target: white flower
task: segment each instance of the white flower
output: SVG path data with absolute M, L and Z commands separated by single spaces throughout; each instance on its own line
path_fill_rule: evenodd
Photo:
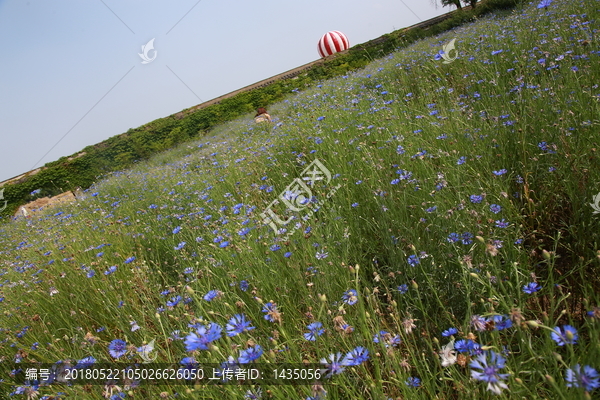
M 439 354 L 442 360 L 442 366 L 445 367 L 452 365 L 457 361 L 456 351 L 454 349 L 454 339 L 447 344 L 447 345 L 443 347 L 441 352 Z

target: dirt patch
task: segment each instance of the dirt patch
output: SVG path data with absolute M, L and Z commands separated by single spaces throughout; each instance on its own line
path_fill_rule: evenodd
M 20 207 L 17 211 L 14 216 L 28 216 L 35 212 L 61 204 L 70 203 L 75 201 L 78 199 L 72 191 L 68 191 L 60 194 L 51 198 L 47 197 L 40 198 L 35 200 Z

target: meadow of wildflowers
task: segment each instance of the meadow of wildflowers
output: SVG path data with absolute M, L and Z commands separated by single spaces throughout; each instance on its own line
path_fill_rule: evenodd
M 183 145 L 100 182 L 86 191 L 87 199 L 3 224 L 0 228 L 2 398 L 80 399 L 174 398 L 239 399 L 371 399 L 594 398 L 600 394 L 600 251 L 599 218 L 589 204 L 600 189 L 600 163 L 598 157 L 600 50 L 597 41 L 600 1 L 541 1 L 471 23 L 373 62 L 365 69 L 294 93 L 270 109 L 275 119 L 272 125 L 254 125 L 248 117 L 217 127 L 209 137 Z M 40 362 L 83 369 L 97 363 L 141 363 L 148 357 L 190 371 L 205 362 L 232 368 L 277 363 L 320 365 L 324 375 L 317 383 L 300 385 L 171 384 L 151 385 L 134 381 L 103 385 L 71 385 L 41 380 L 13 381 L 20 364 Z M 260 215 L 316 158 L 332 173 L 330 183 L 316 182 L 305 199 L 286 192 L 290 207 L 281 202 L 277 213 L 290 222 L 276 234 Z M 448 65 L 434 59 L 440 48 L 454 38 L 458 58 Z

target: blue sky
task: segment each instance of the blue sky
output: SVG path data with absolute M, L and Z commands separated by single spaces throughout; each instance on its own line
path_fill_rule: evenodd
M 339 30 L 346 34 L 352 46 L 451 10 L 435 6 L 427 0 L 306 0 L 299 2 L 268 0 L 259 2 L 226 0 L 185 0 L 169 1 L 115 0 L 0 0 L 0 36 L 3 44 L 0 65 L 0 181 L 20 174 L 136 127 L 301 65 L 318 59 L 317 42 L 323 34 L 331 30 Z M 154 50 L 147 54 L 155 60 L 142 65 L 141 47 L 154 38 Z

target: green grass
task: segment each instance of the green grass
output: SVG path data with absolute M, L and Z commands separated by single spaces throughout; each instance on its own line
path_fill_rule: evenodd
M 253 125 L 249 116 L 218 127 L 211 138 L 183 145 L 94 185 L 86 200 L 3 225 L 0 246 L 3 273 L 1 326 L 4 338 L 0 351 L 6 370 L 2 393 L 31 390 L 8 377 L 13 361 L 53 363 L 92 356 L 99 362 L 141 362 L 137 348 L 155 339 L 157 362 L 176 363 L 192 355 L 199 363 L 220 363 L 257 343 L 264 351 L 257 363 L 314 363 L 361 346 L 369 351 L 369 360 L 332 377 L 325 385 L 326 399 L 384 399 L 579 398 L 598 394 L 567 385 L 566 370 L 577 364 L 599 368 L 599 318 L 586 315 L 599 305 L 598 218 L 590 204 L 599 190 L 598 136 L 598 45 L 595 39 L 600 2 L 591 0 L 576 2 L 554 2 L 547 10 L 530 5 L 507 15 L 488 17 L 375 61 L 363 70 L 294 94 L 269 110 L 278 119 L 271 125 Z M 265 210 L 316 158 L 331 172 L 331 181 L 311 187 L 316 203 L 310 206 L 292 202 L 301 212 L 286 210 L 282 200 L 273 208 L 281 218 L 297 217 L 278 238 L 260 217 Z M 120 389 L 129 398 L 243 398 L 250 385 L 143 385 Z M 188 353 L 184 341 L 172 338 L 175 330 L 184 338 L 208 321 L 224 327 L 230 318 L 242 312 L 256 329 L 229 338 L 225 332 L 206 349 Z M 500 372 L 507 387 L 496 397 L 483 382 L 471 378 L 476 351 L 502 353 L 507 362 Z M 472 339 L 479 350 L 459 352 L 456 364 L 444 367 L 438 352 L 452 340 L 441 332 L 456 327 L 455 340 Z M 92 399 L 102 398 L 103 386 L 50 387 L 38 387 L 39 395 Z M 316 395 L 310 385 L 262 385 L 263 398 L 305 398 Z M 560 346 L 550 337 L 551 330 L 569 324 L 577 330 L 577 343 Z M 433 56 L 454 37 L 460 58 L 447 65 Z M 115 338 L 127 341 L 127 353 L 115 361 L 107 347 Z M 308 324 L 319 321 L 325 332 L 313 341 L 304 339 Z M 277 304 L 274 322 L 264 319 L 263 306 L 270 301 Z M 358 302 L 343 302 L 343 294 L 355 289 Z M 522 288 L 533 281 L 542 287 L 530 295 Z M 221 294 L 210 302 L 202 298 L 213 289 Z M 411 376 L 421 379 L 418 388 L 405 384 Z M 183 297 L 174 307 L 166 305 L 176 295 Z M 486 324 L 472 323 L 480 316 Z

